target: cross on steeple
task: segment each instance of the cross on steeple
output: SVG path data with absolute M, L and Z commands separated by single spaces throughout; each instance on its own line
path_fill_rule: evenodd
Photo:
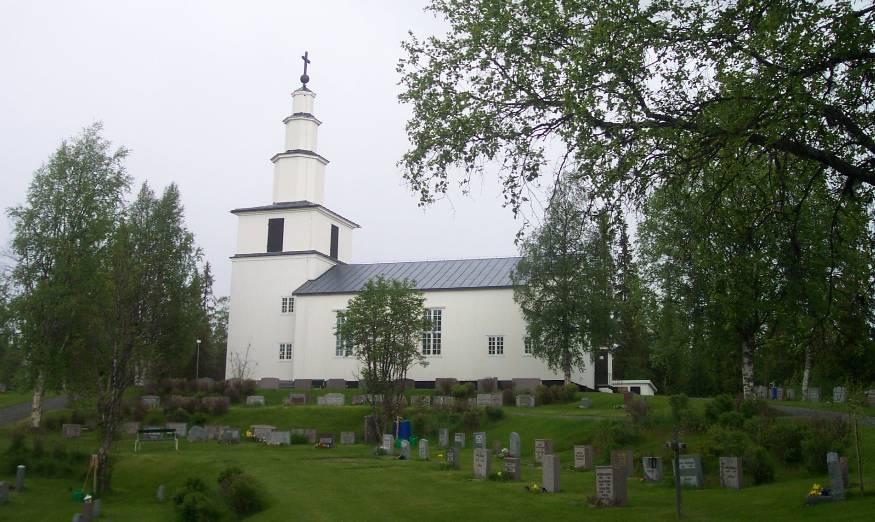
M 304 63 L 304 71 L 300 79 L 305 89 L 306 85 L 309 81 L 309 77 L 307 74 L 307 67 L 310 62 L 308 56 L 308 52 L 305 51 L 305 54 L 301 58 Z

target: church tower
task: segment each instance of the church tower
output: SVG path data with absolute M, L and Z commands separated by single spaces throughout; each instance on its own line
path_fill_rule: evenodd
M 324 206 L 324 175 L 328 160 L 317 153 L 317 133 L 321 123 L 314 114 L 315 93 L 307 87 L 310 78 L 307 73 L 308 56 L 305 52 L 301 87 L 292 92 L 292 113 L 283 120 L 285 127 L 284 150 L 270 158 L 274 166 L 272 204 L 231 210 L 238 218 L 237 248 L 232 263 L 226 377 L 257 378 L 267 376 L 288 380 L 294 379 L 294 363 L 297 350 L 293 345 L 295 329 L 295 305 L 292 292 L 308 280 L 314 279 L 338 263 L 347 263 L 351 258 L 352 230 L 360 226 Z

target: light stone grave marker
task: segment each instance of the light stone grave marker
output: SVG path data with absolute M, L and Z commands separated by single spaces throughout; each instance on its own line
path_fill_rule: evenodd
M 845 403 L 847 399 L 847 389 L 841 386 L 833 387 L 833 403 Z
M 269 436 L 272 431 L 276 430 L 276 427 L 271 425 L 252 425 L 252 431 L 253 437 L 260 442 L 266 442 Z
M 260 379 L 258 383 L 257 388 L 261 389 L 272 390 L 279 390 L 279 379 L 277 378 L 265 377 Z
M 474 448 L 473 459 L 474 477 L 482 479 L 488 478 L 490 473 L 491 458 L 490 453 L 486 448 Z
M 834 452 L 829 452 L 827 455 L 828 474 L 830 478 L 831 492 L 832 499 L 843 500 L 845 497 L 845 486 L 838 454 Z
M 232 444 L 239 443 L 241 439 L 241 434 L 240 429 L 236 428 L 225 428 L 221 433 L 220 437 L 220 441 L 223 443 Z
M 329 433 L 330 434 L 320 434 L 318 437 L 318 444 L 321 446 L 331 448 L 335 447 L 335 440 L 334 435 Z
M 246 397 L 246 406 L 265 406 L 265 400 L 264 396 L 258 395 L 251 395 Z
M 175 429 L 177 437 L 185 437 L 187 433 L 187 424 L 183 422 L 166 422 L 166 428 L 171 429 Z
M 584 397 L 580 399 L 580 401 L 578 407 L 582 409 L 587 409 L 591 408 L 592 404 L 592 400 L 588 397 Z
M 645 481 L 650 482 L 660 482 L 663 478 L 663 468 L 662 459 L 659 457 L 642 457 L 642 467 Z
M 429 451 L 429 439 L 420 439 L 418 442 L 418 456 L 420 460 L 430 460 Z
M 819 387 L 809 387 L 804 395 L 803 400 L 810 402 L 820 402 L 821 398 L 820 389 Z
M 558 455 L 552 454 L 547 454 L 543 456 L 542 471 L 542 484 L 545 491 L 549 493 L 558 493 L 560 490 L 560 459 Z
M 509 439 L 509 454 L 513 457 L 520 458 L 521 454 L 521 442 L 519 434 L 516 432 L 511 432 Z
M 394 443 L 394 436 L 391 434 L 384 434 L 382 438 L 381 448 L 388 454 L 390 455 L 393 453 Z
M 287 445 L 291 444 L 291 433 L 288 431 L 273 431 L 268 434 L 267 444 L 272 446 Z
M 63 438 L 78 438 L 81 436 L 82 428 L 82 424 L 62 424 L 62 434 Z
M 634 469 L 633 451 L 629 448 L 624 450 L 613 450 L 611 453 L 611 465 L 619 468 L 625 470 L 625 476 L 628 478 L 632 476 Z
M 627 478 L 625 474 L 625 469 L 620 469 L 613 466 L 595 466 L 596 481 L 596 496 L 598 500 L 609 505 L 620 506 L 625 505 L 627 500 Z
M 553 453 L 552 443 L 552 439 L 535 439 L 534 444 L 534 457 L 536 463 L 543 463 L 543 456 Z
M 160 397 L 155 395 L 142 395 L 141 398 L 141 403 L 147 408 L 152 409 L 160 407 Z
M 719 469 L 720 483 L 722 488 L 738 489 L 742 489 L 742 459 L 739 457 L 719 457 Z
M 340 439 L 340 444 L 345 445 L 355 444 L 355 432 L 347 431 L 343 431 L 345 432 L 341 432 Z
M 457 432 L 455 433 L 454 434 L 454 446 L 463 449 L 465 448 L 465 433 L 463 432 Z
M 591 470 L 593 467 L 593 447 L 590 445 L 574 445 L 574 468 L 577 470 Z
M 519 481 L 521 477 L 520 459 L 513 457 L 508 457 L 503 460 L 503 471 L 507 474 L 512 477 L 512 480 Z
M 445 448 L 449 446 L 449 433 L 448 428 L 439 428 L 439 445 L 441 448 Z
M 345 395 L 341 393 L 330 393 L 317 397 L 317 404 L 323 406 L 343 406 L 345 403 Z
M 699 455 L 681 455 L 678 460 L 679 472 L 679 476 L 681 485 L 702 488 L 704 485 L 703 476 L 701 464 L 701 460 Z
M 410 442 L 403 438 L 400 442 L 400 455 L 403 460 L 410 460 Z
M 516 396 L 516 407 L 526 407 L 528 408 L 535 407 L 535 399 L 534 395 L 528 394 L 521 394 Z
M 486 432 L 475 432 L 473 435 L 473 448 L 481 448 L 486 449 Z
M 188 442 L 206 442 L 208 439 L 208 434 L 207 430 L 203 427 L 195 425 L 188 432 Z

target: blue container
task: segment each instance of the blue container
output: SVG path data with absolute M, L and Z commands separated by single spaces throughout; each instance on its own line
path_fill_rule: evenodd
M 409 440 L 412 432 L 411 427 L 411 420 L 401 420 L 398 429 L 398 439 Z

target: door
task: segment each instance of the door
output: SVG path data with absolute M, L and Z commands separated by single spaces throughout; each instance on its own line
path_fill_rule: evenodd
M 599 350 L 595 363 L 595 386 L 609 386 L 610 384 L 608 377 L 608 350 Z

